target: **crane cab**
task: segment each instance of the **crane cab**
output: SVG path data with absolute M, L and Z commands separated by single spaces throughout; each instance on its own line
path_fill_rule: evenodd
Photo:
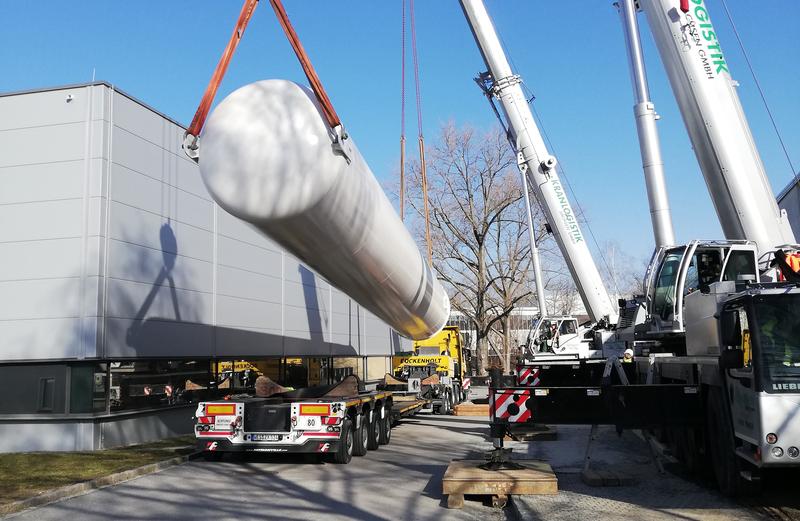
M 647 317 L 643 329 L 644 334 L 642 339 L 653 339 L 685 332 L 684 312 L 684 300 L 687 295 L 716 282 L 748 280 L 752 282 L 759 282 L 757 245 L 750 241 L 693 241 L 685 245 L 660 248 L 653 257 L 646 278 L 647 287 L 645 304 Z

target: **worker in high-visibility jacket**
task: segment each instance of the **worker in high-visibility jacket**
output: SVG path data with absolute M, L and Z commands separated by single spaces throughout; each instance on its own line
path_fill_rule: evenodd
M 767 356 L 771 355 L 776 360 L 782 356 L 782 363 L 786 366 L 795 366 L 800 365 L 800 358 L 796 352 L 800 347 L 797 336 L 793 334 L 793 324 L 779 308 L 775 306 L 764 305 L 759 308 L 760 331 L 764 350 Z

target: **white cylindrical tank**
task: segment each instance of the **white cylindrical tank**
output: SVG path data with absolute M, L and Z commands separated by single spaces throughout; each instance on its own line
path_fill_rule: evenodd
M 438 332 L 448 321 L 450 310 L 449 298 L 424 259 L 419 249 L 354 144 L 349 145 L 350 162 L 334 150 L 332 135 L 313 93 L 309 89 L 286 80 L 266 80 L 244 86 L 229 95 L 211 112 L 201 138 L 200 172 L 212 196 L 228 212 L 252 224 L 404 336 L 414 339 L 425 339 Z

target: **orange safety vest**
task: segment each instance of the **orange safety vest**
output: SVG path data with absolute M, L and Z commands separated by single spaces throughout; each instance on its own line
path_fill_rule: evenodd
M 791 268 L 794 272 L 800 272 L 800 253 L 790 253 L 785 255 L 785 259 L 787 263 Z M 784 274 L 780 273 L 778 278 L 782 281 L 785 280 Z

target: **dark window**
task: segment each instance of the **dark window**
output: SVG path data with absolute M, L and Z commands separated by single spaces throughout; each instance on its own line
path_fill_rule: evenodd
M 216 383 L 212 378 L 209 361 L 191 361 L 138 360 L 126 362 L 110 362 L 110 410 L 114 411 L 157 408 L 195 402 L 217 394 Z
M 723 281 L 737 281 L 741 275 L 751 275 L 755 277 L 756 272 L 754 254 L 750 251 L 745 251 L 735 250 L 731 252 L 723 277 Z
M 71 366 L 70 387 L 70 413 L 81 413 L 104 412 L 106 408 L 106 397 L 108 389 L 107 363 L 99 364 L 77 364 Z
M 65 404 L 67 369 L 67 365 L 62 363 L 31 363 L 27 364 L 0 364 L 0 415 L 9 414 L 65 414 Z
M 800 305 L 800 298 L 796 295 L 774 295 L 774 294 L 755 298 L 755 316 L 759 345 L 759 359 L 765 383 L 798 385 L 800 381 L 800 320 L 796 311 Z M 770 391 L 774 388 L 765 384 L 765 390 Z
M 675 292 L 679 268 L 685 250 L 681 249 L 667 253 L 663 261 L 655 284 L 653 300 L 653 314 L 658 316 L 665 320 L 672 320 L 674 315 Z

